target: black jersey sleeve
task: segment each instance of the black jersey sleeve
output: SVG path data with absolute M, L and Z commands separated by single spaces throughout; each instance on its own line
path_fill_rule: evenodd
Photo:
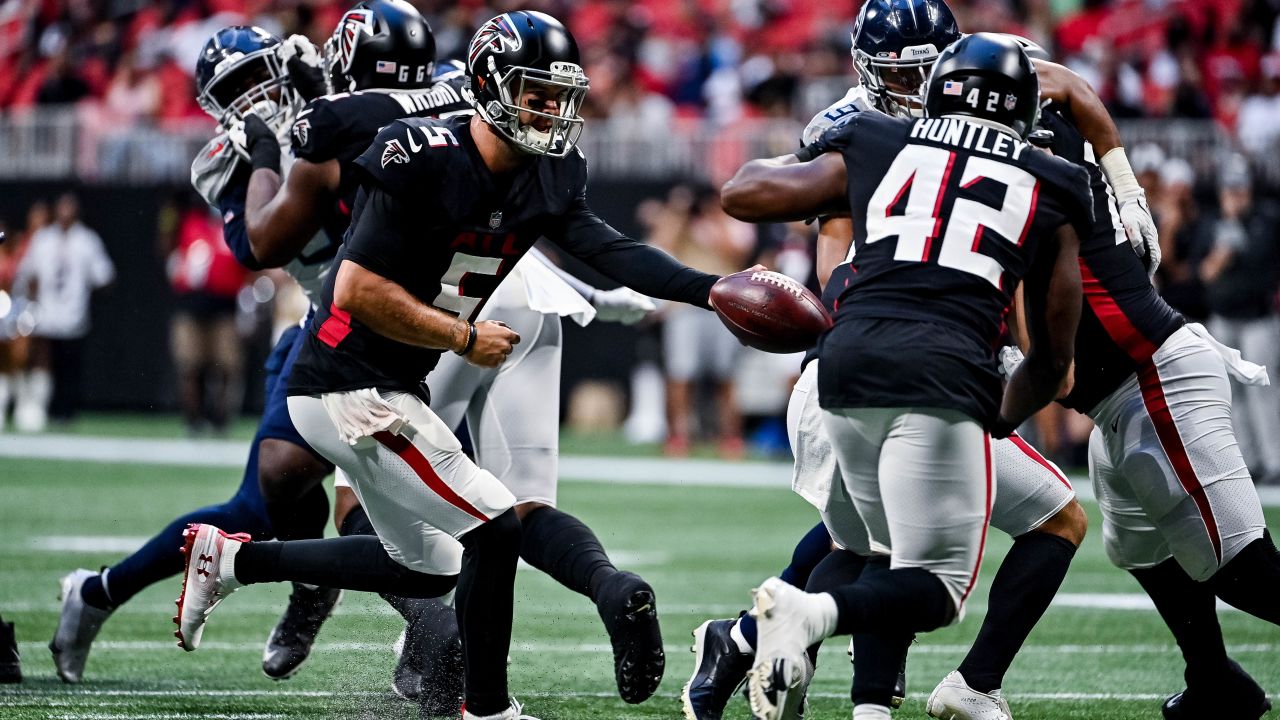
M 299 114 L 292 127 L 290 135 L 292 151 L 295 157 L 315 163 L 324 162 L 335 158 L 343 146 L 345 124 L 329 97 L 320 97 L 310 102 Z
M 621 233 L 596 215 L 590 208 L 582 191 L 566 211 L 547 232 L 547 237 L 569 253 L 582 260 L 607 277 L 646 295 L 686 303 L 710 310 L 708 298 L 711 287 L 720 277 L 688 268 L 662 250 L 643 244 Z
M 408 197 L 428 190 L 433 178 L 437 180 L 445 172 L 438 166 L 446 161 L 445 155 L 452 148 L 458 148 L 456 138 L 446 129 L 440 129 L 442 146 L 435 148 L 427 147 L 422 125 L 415 124 L 422 120 L 401 120 L 393 122 L 382 129 L 363 153 L 353 161 L 364 186 L 374 185 L 393 196 Z
M 377 187 L 365 187 L 359 205 L 359 211 L 353 221 L 345 242 L 345 258 L 378 275 L 404 285 L 406 278 L 400 277 L 407 269 L 416 265 L 409 256 L 412 223 L 406 222 L 407 211 L 403 202 Z
M 1064 210 L 1066 221 L 1071 222 L 1079 238 L 1089 238 L 1093 232 L 1094 218 L 1094 206 L 1089 174 L 1084 167 L 1072 163 L 1062 158 L 1049 155 L 1041 150 L 1029 150 L 1035 154 L 1031 158 L 1032 172 L 1044 183 L 1045 191 L 1054 195 Z

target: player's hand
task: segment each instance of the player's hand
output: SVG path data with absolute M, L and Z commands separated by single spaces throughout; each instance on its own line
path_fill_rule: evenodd
M 1007 379 L 1012 377 L 1018 366 L 1026 359 L 1020 349 L 1015 346 L 1004 346 L 999 351 L 998 356 L 1000 363 L 999 372 Z
M 267 168 L 279 172 L 281 149 L 280 140 L 261 117 L 251 112 L 245 116 L 244 121 L 238 120 L 232 121 L 231 126 L 227 128 L 228 136 L 236 153 L 249 161 L 254 169 Z
M 1153 277 L 1161 260 L 1158 232 L 1144 193 L 1139 193 L 1119 202 L 1119 213 L 1121 222 L 1133 250 L 1145 263 L 1149 277 Z
M 627 287 L 621 287 L 611 290 L 596 290 L 592 296 L 591 303 L 596 310 L 596 318 L 602 321 L 619 323 L 630 325 L 638 322 L 656 309 L 656 305 L 650 298 Z
M 489 320 L 474 323 L 476 337 L 472 349 L 463 356 L 468 362 L 481 367 L 493 368 L 502 364 L 520 341 L 520 335 L 500 321 Z
M 318 48 L 304 36 L 295 34 L 285 40 L 278 51 L 278 56 L 286 69 L 293 86 L 306 102 L 329 93 L 325 74 L 323 70 L 323 59 Z

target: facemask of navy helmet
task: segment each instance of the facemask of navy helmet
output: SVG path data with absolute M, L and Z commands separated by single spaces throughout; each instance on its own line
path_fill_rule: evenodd
M 200 106 L 224 128 L 228 128 L 251 113 L 255 114 L 277 133 L 286 132 L 304 101 L 294 90 L 278 53 L 282 44 L 279 38 L 261 28 L 249 26 L 233 26 L 218 31 L 204 46 L 196 67 L 197 99 Z
M 468 53 L 468 99 L 481 117 L 509 142 L 528 154 L 564 157 L 575 147 L 585 123 L 579 112 L 589 87 L 588 79 L 581 67 L 578 48 L 571 34 L 554 18 L 539 12 L 519 11 L 496 16 L 484 24 L 472 39 Z
M 919 117 L 923 115 L 924 86 L 941 51 L 961 37 L 957 24 L 950 10 L 942 0 L 869 0 L 860 12 L 851 35 L 851 52 L 854 67 L 877 108 L 887 114 L 905 117 Z

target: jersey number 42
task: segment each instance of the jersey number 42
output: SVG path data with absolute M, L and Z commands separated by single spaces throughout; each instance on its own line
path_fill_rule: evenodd
M 866 245 L 891 237 L 897 238 L 894 260 L 906 262 L 930 262 L 934 240 L 941 234 L 942 238 L 936 261 L 937 265 L 981 276 L 999 289 L 1004 269 L 996 259 L 979 251 L 985 230 L 990 230 L 1008 242 L 1021 245 L 1031 224 L 1038 193 L 1038 180 L 1020 167 L 977 156 L 967 157 L 961 177 L 955 178 L 952 171 L 957 158 L 957 152 L 925 145 L 907 145 L 897 156 L 870 199 L 866 215 Z M 963 197 L 954 199 L 948 218 L 939 217 L 947 193 L 971 187 L 985 178 L 1003 183 L 1007 188 L 1002 205 L 995 207 Z M 907 199 L 903 214 L 891 214 L 906 195 Z

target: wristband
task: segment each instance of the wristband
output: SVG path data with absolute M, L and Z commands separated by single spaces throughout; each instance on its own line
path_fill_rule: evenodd
M 1116 198 L 1122 202 L 1145 194 L 1136 179 L 1123 147 L 1116 147 L 1106 153 L 1098 163 L 1107 180 L 1114 190 Z
M 474 348 L 477 338 L 477 333 L 475 325 L 468 321 L 467 326 L 468 335 L 463 347 L 460 351 L 456 351 L 454 352 L 460 356 L 466 356 Z

